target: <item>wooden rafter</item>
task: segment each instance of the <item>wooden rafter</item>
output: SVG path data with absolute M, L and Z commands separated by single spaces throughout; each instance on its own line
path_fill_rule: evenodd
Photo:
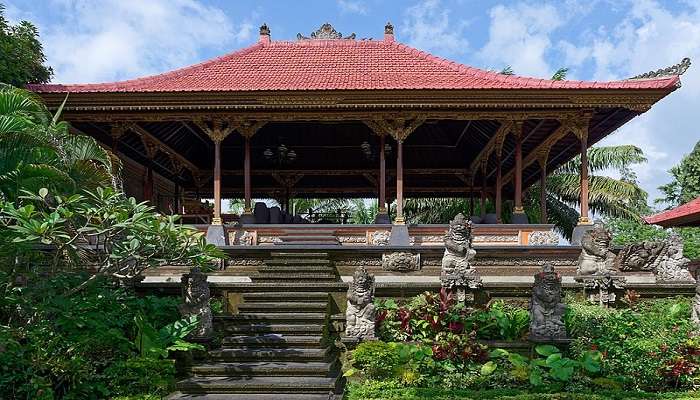
M 185 157 L 183 156 L 166 144 L 142 127 L 137 124 L 132 124 L 128 127 L 130 129 L 142 138 L 142 140 L 147 140 L 156 145 L 159 150 L 168 154 L 171 159 L 174 158 L 181 163 L 194 174 L 200 174 L 200 169 Z

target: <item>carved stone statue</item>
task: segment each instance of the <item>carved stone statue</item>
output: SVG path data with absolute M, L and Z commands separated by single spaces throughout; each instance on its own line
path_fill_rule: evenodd
M 190 273 L 183 275 L 181 279 L 182 287 L 183 304 L 178 306 L 180 312 L 183 317 L 188 317 L 195 315 L 199 317 L 199 323 L 198 327 L 187 336 L 192 339 L 206 339 L 211 338 L 213 331 L 213 319 L 209 301 L 210 301 L 210 292 L 207 281 L 207 275 L 201 272 L 199 268 L 195 267 L 190 270 Z
M 384 253 L 382 256 L 382 268 L 387 271 L 405 272 L 416 271 L 420 270 L 420 254 L 413 254 L 409 252 L 393 252 L 391 253 Z
M 599 275 L 614 272 L 614 265 L 615 255 L 610 249 L 611 247 L 612 235 L 602 222 L 603 221 L 596 220 L 592 229 L 584 233 L 581 240 L 582 251 L 578 261 L 577 275 Z
M 374 231 L 371 235 L 371 244 L 377 246 L 384 246 L 389 244 L 391 232 L 387 230 L 382 230 L 380 231 Z
M 657 281 L 695 281 L 687 267 L 689 260 L 683 256 L 683 243 L 681 237 L 673 233 L 667 241 L 647 241 L 626 246 L 620 251 L 615 259 L 615 267 L 622 271 L 650 271 L 654 273 Z
M 347 294 L 346 327 L 345 331 L 347 336 L 362 339 L 375 339 L 375 326 L 376 310 L 373 303 L 374 297 L 374 277 L 368 274 L 364 267 L 360 266 L 355 272 L 353 276 L 353 281 L 350 283 Z
M 562 302 L 561 279 L 560 275 L 554 271 L 554 267 L 550 264 L 545 264 L 541 272 L 535 274 L 535 282 L 532 290 L 532 294 L 530 306 L 530 339 L 534 341 L 552 341 L 566 339 L 566 329 L 563 320 L 563 316 L 566 310 L 566 305 Z
M 691 322 L 696 326 L 696 331 L 700 330 L 700 282 L 696 286 L 695 295 L 693 301 L 691 316 Z
M 661 259 L 656 270 L 656 277 L 657 281 L 695 281 L 688 269 L 688 265 L 690 260 L 683 255 L 683 241 L 679 234 L 672 233 L 667 242 L 666 251 L 662 254 Z
M 459 301 L 463 301 L 467 300 L 466 295 L 467 289 L 476 289 L 481 287 L 481 279 L 475 270 L 471 268 L 470 262 L 475 256 L 476 252 L 472 247 L 472 222 L 460 213 L 450 222 L 449 228 L 444 240 L 445 245 L 445 249 L 442 260 L 441 281 L 442 287 L 457 290 L 457 297 Z
M 609 307 L 615 305 L 619 296 L 624 292 L 626 285 L 626 279 L 620 275 L 616 276 L 609 274 L 600 275 L 578 276 L 574 279 L 583 285 L 584 294 L 590 303 L 599 305 L 603 307 Z

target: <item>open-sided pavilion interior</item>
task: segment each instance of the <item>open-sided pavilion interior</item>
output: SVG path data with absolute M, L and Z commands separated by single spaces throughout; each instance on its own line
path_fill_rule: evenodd
M 581 153 L 581 224 L 588 224 L 587 149 L 679 87 L 679 78 L 689 62 L 629 79 L 611 82 L 556 81 L 512 76 L 481 70 L 441 59 L 394 41 L 393 27 L 388 23 L 382 41 L 344 37 L 326 24 L 308 38 L 300 35 L 297 41 L 271 41 L 269 28 L 261 27 L 259 41 L 248 48 L 193 66 L 155 76 L 113 83 L 72 85 L 32 85 L 51 108 L 57 108 L 69 95 L 62 113 L 76 132 L 92 135 L 122 159 L 125 191 L 138 199 L 150 200 L 163 211 L 201 216 L 211 234 L 209 239 L 221 245 L 270 244 L 290 229 L 325 230 L 340 238 L 357 237 L 338 244 L 372 245 L 375 232 L 394 231 L 401 245 L 439 244 L 446 226 L 411 226 L 408 233 L 400 234 L 404 226 L 403 202 L 406 197 L 463 197 L 471 199 L 472 209 L 489 199 L 496 207 L 495 215 L 478 215 L 474 233 L 492 237 L 482 243 L 527 245 L 532 232 L 552 230 L 546 223 L 546 191 L 541 191 L 541 221 L 528 221 L 523 209 L 523 191 L 535 183 L 545 184 L 549 172 Z M 252 198 L 274 198 L 284 205 L 291 198 L 377 198 L 381 209 L 377 224 L 369 226 L 265 226 L 255 223 Z M 246 204 L 241 218 L 228 218 L 221 208 L 222 198 L 243 198 Z M 503 201 L 513 201 L 512 224 L 499 224 Z M 187 199 L 214 199 L 213 211 L 192 209 Z M 389 221 L 386 205 L 396 201 L 395 219 Z

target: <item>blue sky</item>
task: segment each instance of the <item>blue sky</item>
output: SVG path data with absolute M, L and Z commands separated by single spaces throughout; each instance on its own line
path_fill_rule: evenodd
M 499 70 L 508 65 L 520 75 L 548 77 L 559 67 L 569 67 L 571 79 L 606 80 L 624 78 L 677 63 L 685 56 L 700 62 L 700 1 L 590 0 L 526 1 L 428 0 L 319 0 L 315 1 L 183 0 L 0 0 L 6 2 L 8 18 L 12 21 L 27 19 L 38 25 L 49 63 L 56 71 L 54 82 L 95 82 L 138 77 L 187 65 L 250 45 L 258 39 L 258 27 L 264 22 L 272 29 L 272 40 L 294 40 L 297 33 L 309 34 L 325 22 L 330 22 L 341 33 L 381 39 L 386 21 L 394 23 L 397 40 L 441 56 L 478 67 Z M 667 170 L 681 159 L 700 138 L 695 117 L 700 109 L 700 66 L 693 66 L 683 78 L 683 87 L 642 116 L 635 119 L 605 140 L 603 144 L 635 144 L 643 148 L 650 161 L 636 168 L 641 183 L 652 199 L 659 196 L 657 187 L 670 179 Z

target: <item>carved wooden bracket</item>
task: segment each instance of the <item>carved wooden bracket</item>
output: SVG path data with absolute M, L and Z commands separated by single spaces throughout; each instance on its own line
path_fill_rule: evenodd
M 221 143 L 231 132 L 237 128 L 236 124 L 232 121 L 227 119 L 218 118 L 210 121 L 205 121 L 201 119 L 194 119 L 194 123 L 216 143 Z
M 130 130 L 133 124 L 125 123 L 118 123 L 111 126 L 110 135 L 111 136 L 113 140 L 117 141 L 121 139 L 126 133 L 129 129 Z
M 159 152 L 160 148 L 159 144 L 157 143 L 149 137 L 142 134 L 140 137 L 145 149 L 146 156 L 149 160 L 153 160 L 158 152 Z
M 243 120 L 235 124 L 235 130 L 243 136 L 244 138 L 249 139 L 253 137 L 258 131 L 261 128 L 268 122 L 266 121 Z
M 391 136 L 398 142 L 402 142 L 425 121 L 425 117 L 417 117 L 413 118 L 406 118 L 384 119 L 367 120 L 363 122 L 374 131 L 374 133 L 380 136 L 387 135 Z
M 592 114 L 589 110 L 585 112 L 582 112 L 579 116 L 570 118 L 566 122 L 569 127 L 571 132 L 578 138 L 582 141 L 587 140 L 590 121 Z

